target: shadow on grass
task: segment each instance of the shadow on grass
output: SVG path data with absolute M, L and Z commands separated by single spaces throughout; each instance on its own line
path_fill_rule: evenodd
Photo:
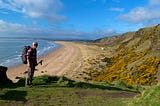
M 27 101 L 25 97 L 26 97 L 27 93 L 26 91 L 22 91 L 12 90 L 8 90 L 10 91 L 6 91 L 5 94 L 0 95 L 0 99 L 3 100 L 8 100 L 21 101 L 25 101 L 23 102 Z
M 7 82 L 3 85 L 0 86 L 1 89 L 6 88 L 11 88 L 24 87 L 25 85 L 25 78 L 20 79 L 17 83 L 10 82 Z
M 96 89 L 109 90 L 124 91 L 134 92 L 139 93 L 138 91 L 131 88 L 122 88 L 107 84 L 95 84 L 84 82 L 77 82 L 66 77 L 62 76 L 61 77 L 55 76 L 42 75 L 42 76 L 35 77 L 33 81 L 34 86 L 32 87 L 40 88 L 38 87 L 42 88 L 41 87 L 47 88 L 52 87 L 61 87 L 76 88 L 85 88 L 83 89 L 91 88 Z M 9 84 L 2 87 L 0 87 L 1 88 L 11 88 L 24 87 L 25 85 L 25 79 L 23 79 L 25 78 L 21 79 L 16 83 Z
M 66 77 L 62 76 L 61 77 L 55 76 L 50 76 L 44 75 L 42 76 L 41 76 L 34 78 L 33 84 L 34 82 L 36 88 L 37 87 L 63 87 L 78 88 L 85 88 L 83 89 L 91 88 L 96 89 L 109 90 L 124 91 L 134 92 L 139 93 L 139 91 L 135 90 L 132 88 L 122 88 L 118 87 L 108 84 L 95 84 L 84 82 L 77 82 Z

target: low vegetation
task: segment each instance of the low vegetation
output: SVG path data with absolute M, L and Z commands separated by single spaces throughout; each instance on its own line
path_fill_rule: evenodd
M 146 88 L 147 89 L 143 91 L 142 95 L 140 95 L 136 98 L 133 99 L 130 105 L 133 106 L 159 106 L 160 104 L 160 97 L 159 99 L 160 95 L 160 86 L 158 85 L 159 86 L 154 86 Z
M 24 85 L 25 79 L 22 79 L 18 81 L 20 82 L 10 84 L 10 85 L 1 86 L 0 89 L 0 102 L 1 106 L 10 106 L 8 105 L 17 106 L 25 106 L 23 105 L 32 106 L 65 106 L 69 105 L 76 106 L 96 106 L 94 105 L 101 106 L 144 106 L 148 105 L 153 106 L 159 106 L 160 104 L 160 97 L 159 99 L 160 93 L 160 87 L 159 85 L 150 87 L 144 87 L 140 86 L 134 87 L 129 86 L 123 81 L 118 81 L 114 86 L 110 84 L 102 83 L 98 83 L 94 84 L 82 82 L 76 82 L 65 77 L 50 76 L 44 75 L 45 76 L 41 76 L 34 78 L 34 86 L 30 88 L 28 88 L 24 87 Z
M 100 58 L 95 60 L 93 59 L 87 62 L 91 64 L 89 68 L 85 71 L 88 76 L 86 79 L 86 81 L 92 80 L 101 82 L 101 81 L 109 83 L 113 83 L 116 81 L 122 80 L 126 82 L 127 84 L 131 86 L 138 85 L 154 85 L 158 84 L 159 80 L 158 81 L 157 74 L 159 73 L 160 55 L 159 49 L 160 43 L 160 25 L 157 25 L 157 26 L 146 28 L 141 29 L 137 32 L 127 33 L 117 37 L 114 37 L 113 41 L 109 41 L 112 39 L 108 38 L 106 38 L 99 41 L 96 41 L 100 44 L 106 44 L 106 48 L 110 47 L 110 49 L 113 49 L 113 56 L 109 57 L 105 56 L 105 54 Z M 102 62 L 107 64 L 105 66 L 101 67 L 100 67 Z
M 104 83 L 99 84 L 101 83 L 94 84 L 82 82 L 76 82 L 65 77 L 50 76 L 44 75 L 45 76 L 41 76 L 34 78 L 34 86 L 30 88 L 28 88 L 24 87 L 24 85 L 25 79 L 23 79 L 19 80 L 19 82 L 1 87 L 0 94 L 0 104 L 3 106 L 10 106 L 8 105 L 17 106 L 25 106 L 23 105 L 32 106 L 38 106 L 36 105 L 45 106 L 65 106 L 69 105 L 76 106 L 91 106 L 95 105 L 100 106 L 115 106 L 120 105 L 127 106 L 127 105 L 133 97 L 139 94 L 138 90 L 134 88 L 129 88 L 123 84 L 120 84 L 116 86 Z

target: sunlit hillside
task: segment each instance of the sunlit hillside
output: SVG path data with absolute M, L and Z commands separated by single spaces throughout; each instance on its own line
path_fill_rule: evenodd
M 143 28 L 135 32 L 130 32 L 117 36 L 100 39 L 96 41 L 97 45 L 103 45 L 104 49 L 105 50 L 109 49 L 111 50 L 113 55 L 110 57 L 105 56 L 105 55 L 101 57 L 100 61 L 106 63 L 106 64 L 101 70 L 89 69 L 87 73 L 89 77 L 85 79 L 87 80 L 91 80 L 100 81 L 111 83 L 121 80 L 125 82 L 130 85 L 152 85 L 157 84 L 160 80 L 158 74 L 160 71 L 159 65 L 160 61 L 160 23 L 156 26 L 145 28 Z

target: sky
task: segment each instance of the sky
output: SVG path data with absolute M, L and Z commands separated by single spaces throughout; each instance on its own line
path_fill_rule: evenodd
M 42 38 L 65 39 L 80 39 L 93 40 L 109 36 L 117 35 L 132 31 L 136 31 L 141 28 L 146 27 L 152 26 L 156 25 L 160 23 L 160 0 L 0 0 L 0 37 L 33 37 Z

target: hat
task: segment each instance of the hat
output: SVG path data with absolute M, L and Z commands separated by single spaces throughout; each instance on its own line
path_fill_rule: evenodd
M 38 43 L 36 42 L 31 43 L 34 45 L 38 45 Z

